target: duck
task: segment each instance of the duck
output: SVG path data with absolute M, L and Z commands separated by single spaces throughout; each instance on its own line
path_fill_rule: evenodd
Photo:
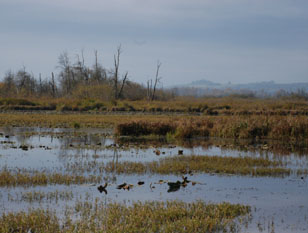
M 117 189 L 121 189 L 125 187 L 125 186 L 128 184 L 124 183 L 119 185 L 118 184 Z
M 128 190 L 128 191 L 135 185 L 131 184 L 126 184 L 123 188 L 124 190 Z
M 180 181 L 176 181 L 178 182 L 169 182 L 167 183 L 169 187 L 168 191 L 166 192 L 174 192 L 179 190 L 182 184 Z
M 106 188 L 108 184 L 109 183 L 105 183 L 103 187 L 102 185 L 98 186 L 97 190 L 98 189 L 100 193 L 105 192 L 103 193 L 107 194 L 107 192 Z

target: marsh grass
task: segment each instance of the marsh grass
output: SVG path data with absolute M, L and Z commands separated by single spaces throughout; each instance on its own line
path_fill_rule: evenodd
M 167 138 L 177 138 L 184 139 L 196 137 L 209 137 L 234 138 L 257 139 L 279 139 L 304 140 L 308 139 L 308 124 L 307 117 L 274 116 L 251 116 L 247 117 L 239 116 L 235 116 L 223 117 L 219 116 L 213 117 L 184 117 L 162 120 L 158 123 L 154 123 L 149 120 L 134 120 L 130 122 L 121 122 L 116 125 L 115 132 L 116 135 L 132 136 L 147 135 L 153 134 L 167 136 Z
M 282 162 L 272 161 L 268 159 L 245 157 L 231 157 L 209 156 L 197 156 L 194 155 L 190 156 L 176 156 L 161 158 L 159 161 L 145 162 L 146 163 L 125 161 L 116 163 L 114 162 L 93 162 L 95 161 L 69 163 L 65 166 L 67 171 L 83 173 L 89 171 L 96 172 L 100 174 L 106 173 L 111 173 L 115 172 L 119 174 L 143 174 L 147 173 L 158 174 L 184 174 L 190 171 L 197 173 L 202 173 L 229 174 L 251 176 L 283 176 L 290 175 L 292 172 L 300 174 L 305 174 L 305 170 L 294 171 L 285 167 Z
M 175 131 L 176 127 L 171 121 L 169 122 L 159 122 L 139 121 L 133 121 L 126 123 L 118 124 L 116 128 L 116 132 L 115 133 L 119 135 L 127 136 L 134 135 L 132 136 L 149 135 L 165 135 L 168 133 L 172 133 Z
M 107 128 L 114 127 L 117 123 L 128 122 L 132 121 L 133 119 L 140 120 L 145 119 L 154 122 L 164 121 L 169 118 L 169 116 L 159 115 L 161 116 L 151 115 L 125 115 L 113 114 L 109 115 L 80 113 L 73 114 L 59 113 L 53 113 L 47 114 L 39 112 L 35 113 L 25 113 L 21 112 L 19 113 L 13 112 L 15 113 L 0 113 L 0 126 L 30 127 L 62 128 L 74 128 L 75 124 L 82 128 Z
M 112 172 L 113 168 L 119 173 L 143 173 L 147 171 L 160 174 L 179 174 L 188 173 L 188 171 L 209 173 L 224 174 L 249 175 L 254 176 L 273 176 L 290 175 L 291 171 L 290 169 L 278 167 L 280 164 L 278 162 L 260 158 L 251 158 L 247 157 L 241 158 L 228 157 L 210 156 L 175 156 L 161 159 L 157 162 L 155 161 L 143 164 L 136 162 L 123 162 L 119 164 L 114 168 L 110 162 L 106 166 L 106 170 Z
M 29 174 L 24 172 L 20 172 L 14 173 L 6 170 L 0 171 L 0 186 L 34 186 L 38 185 L 59 184 L 69 185 L 72 184 L 97 183 L 101 181 L 101 177 L 97 176 L 89 175 L 91 176 L 73 175 L 63 174 L 57 173 L 47 174 L 43 172 L 36 172 L 33 174 Z
M 191 171 L 196 172 L 200 172 L 222 174 L 252 175 L 253 176 L 271 176 L 288 175 L 291 173 L 291 169 L 281 168 L 277 166 L 282 165 L 281 162 L 273 161 L 266 159 L 261 158 L 239 157 L 231 157 L 209 156 L 175 156 L 173 157 L 167 157 L 162 159 L 158 162 L 152 162 L 148 165 L 150 171 L 154 171 L 161 174 L 180 173 Z
M 243 116 L 199 116 L 177 115 L 145 115 L 141 114 L 135 115 L 121 115 L 117 114 L 113 115 L 87 114 L 46 114 L 38 113 L 28 114 L 17 113 L 19 114 L 0 113 L 0 126 L 32 126 L 52 128 L 72 128 L 75 126 L 82 128 L 92 127 L 93 128 L 111 128 L 115 127 L 115 134 L 129 136 L 156 135 L 160 135 L 177 138 L 207 137 L 236 138 L 263 139 L 305 140 L 308 138 L 308 124 L 307 117 L 303 116 L 265 116 L 261 115 Z
M 217 204 L 209 204 L 199 201 L 191 203 L 186 203 L 178 201 L 134 203 L 128 206 L 124 204 L 113 203 L 105 205 L 101 202 L 96 201 L 95 204 L 89 203 L 83 203 L 80 208 L 74 210 L 79 214 L 80 218 L 76 220 L 72 220 L 68 215 L 62 225 L 54 212 L 41 210 L 32 210 L 27 213 L 24 212 L 3 214 L 0 218 L 0 233 L 15 232 L 43 232 L 47 233 L 68 232 L 233 232 L 240 228 L 240 222 L 247 221 L 251 210 L 249 206 L 225 203 Z
M 107 173 L 128 174 L 144 174 L 148 173 L 157 174 L 184 174 L 189 172 L 200 173 L 231 174 L 249 176 L 286 176 L 292 173 L 299 175 L 306 175 L 308 171 L 304 169 L 298 170 L 293 170 L 286 168 L 282 162 L 274 161 L 267 159 L 260 158 L 240 157 L 201 156 L 177 156 L 161 158 L 159 161 L 145 162 L 146 163 L 125 161 L 121 162 L 105 162 L 92 161 L 68 163 L 64 166 L 66 171 L 72 173 L 72 175 L 56 173 L 47 173 L 36 171 L 32 171 L 32 173 L 22 172 L 12 172 L 4 169 L 0 173 L 0 186 L 32 186 L 56 184 L 70 185 L 73 184 L 98 183 L 102 182 L 102 175 Z M 88 173 L 97 174 L 84 176 L 83 173 Z
M 22 233 L 27 232 L 44 232 L 48 233 L 55 232 L 60 232 L 60 227 L 58 219 L 54 213 L 48 210 L 39 209 L 33 210 L 27 213 L 25 212 L 13 213 L 3 214 L 0 219 L 0 233 L 9 233 L 18 232 Z

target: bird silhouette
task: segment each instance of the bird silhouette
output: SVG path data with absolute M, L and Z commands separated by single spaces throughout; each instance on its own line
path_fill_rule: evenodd
M 119 185 L 118 184 L 117 189 L 121 189 L 125 187 L 125 186 L 128 184 L 124 183 Z
M 106 195 L 107 193 L 107 192 L 106 188 L 108 184 L 106 182 L 104 186 L 101 185 L 97 188 L 101 194 L 103 191 Z

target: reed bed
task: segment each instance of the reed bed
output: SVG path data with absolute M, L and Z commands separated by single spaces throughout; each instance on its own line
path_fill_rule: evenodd
M 101 182 L 101 177 L 92 175 L 88 176 L 75 175 L 71 175 L 56 173 L 48 174 L 41 172 L 36 172 L 32 175 L 27 173 L 21 172 L 14 173 L 6 170 L 0 171 L 0 187 L 3 186 L 34 186 L 38 185 L 61 184 L 68 185 L 73 184 L 96 183 Z
M 269 139 L 281 139 L 304 140 L 308 139 L 308 122 L 307 117 L 292 117 L 288 116 L 284 117 L 278 116 L 258 116 L 242 117 L 238 116 L 218 117 L 186 117 L 162 120 L 162 121 L 154 123 L 148 120 L 134 120 L 131 122 L 118 123 L 115 130 L 116 135 L 132 136 L 149 135 L 160 135 L 169 137 L 180 138 L 205 137 L 209 136 L 214 137 L 228 138 Z
M 83 203 L 81 209 L 76 209 L 80 217 L 74 220 L 68 215 L 61 225 L 60 220 L 53 212 L 47 210 L 32 210 L 27 213 L 23 212 L 3 214 L 0 218 L 0 233 L 15 232 L 36 232 L 55 233 L 60 232 L 64 233 L 81 232 L 180 232 L 234 232 L 240 229 L 240 224 L 248 221 L 251 210 L 249 206 L 225 203 L 217 204 L 209 204 L 199 201 L 191 203 L 186 203 L 178 201 L 158 202 L 146 202 L 144 203 L 138 202 L 128 206 L 124 204 L 113 203 L 106 205 L 96 200 L 95 204 L 89 203 Z

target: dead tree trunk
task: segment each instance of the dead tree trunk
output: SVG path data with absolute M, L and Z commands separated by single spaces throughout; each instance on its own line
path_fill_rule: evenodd
M 118 96 L 118 98 L 121 98 L 123 90 L 126 80 L 127 80 L 128 73 L 127 71 L 122 81 L 122 83 Z
M 54 74 L 52 71 L 52 78 L 51 83 L 52 95 L 54 99 L 56 95 L 56 90 L 55 83 Z
M 157 77 L 159 76 L 159 71 L 161 64 L 158 60 L 157 65 L 155 80 L 154 84 L 153 89 L 151 100 L 153 101 L 155 97 L 155 94 L 157 85 L 161 78 Z
M 117 49 L 117 53 L 114 56 L 114 67 L 115 65 L 114 72 L 114 99 L 117 100 L 118 98 L 118 78 L 119 66 L 121 50 L 121 45 L 119 45 Z

